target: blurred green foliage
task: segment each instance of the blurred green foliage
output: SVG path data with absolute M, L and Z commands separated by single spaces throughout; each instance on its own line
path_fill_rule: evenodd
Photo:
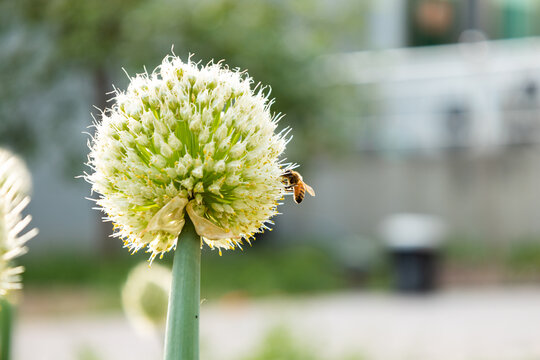
M 277 327 L 269 331 L 259 349 L 255 350 L 253 355 L 248 356 L 243 360 L 314 360 L 319 359 L 316 355 L 316 351 L 312 347 L 300 344 L 294 341 L 292 336 L 286 327 Z
M 229 293 L 240 293 L 247 297 L 284 294 L 295 294 L 321 292 L 342 289 L 348 285 L 341 269 L 327 253 L 321 249 L 301 247 L 278 250 L 263 249 L 257 250 L 250 248 L 240 252 L 228 252 L 220 257 L 216 251 L 203 251 L 201 290 L 201 298 L 215 300 Z M 148 259 L 148 254 L 142 253 L 131 256 L 120 256 L 116 258 L 81 257 L 80 255 L 62 254 L 51 257 L 36 257 L 28 256 L 21 258 L 21 262 L 26 268 L 24 276 L 25 286 L 29 289 L 53 289 L 57 287 L 84 287 L 103 292 L 105 298 L 105 306 L 120 307 L 119 295 L 120 287 L 125 281 L 129 272 L 135 265 Z M 168 256 L 159 261 L 170 267 L 172 258 Z
M 327 252 L 317 248 L 309 247 L 290 247 L 279 250 L 263 248 L 255 251 L 248 249 L 240 254 L 225 254 L 221 257 L 212 254 L 213 259 L 202 260 L 202 296 L 214 297 L 227 292 L 239 292 L 257 296 L 276 294 L 296 294 L 335 290 L 345 288 L 347 284 L 342 269 Z
M 322 358 L 317 355 L 317 349 L 297 341 L 288 329 L 284 326 L 280 326 L 272 329 L 267 334 L 259 348 L 255 350 L 253 354 L 242 359 L 245 360 L 317 360 Z M 349 356 L 339 358 L 343 360 L 361 360 L 363 357 L 353 354 Z
M 101 360 L 102 358 L 97 354 L 95 350 L 88 346 L 83 346 L 79 349 L 78 350 L 76 359 L 79 360 Z
M 317 353 L 317 349 L 311 345 L 307 345 L 295 338 L 289 329 L 285 325 L 272 328 L 267 333 L 258 347 L 251 352 L 253 353 L 240 359 L 243 360 L 316 360 L 323 359 Z M 77 359 L 82 360 L 97 360 L 101 359 L 93 349 L 89 347 L 83 347 L 79 350 Z M 356 353 L 352 353 L 338 358 L 335 360 L 362 360 L 367 358 Z
M 495 244 L 484 239 L 464 236 L 457 236 L 448 240 L 442 251 L 444 266 L 449 266 L 473 274 L 486 270 L 492 273 L 493 278 L 491 281 L 514 283 L 525 283 L 536 282 L 540 280 L 540 239 L 536 238 L 519 238 Z
M 505 257 L 505 265 L 515 274 L 530 275 L 534 275 L 538 278 L 540 274 L 540 239 L 528 239 L 511 245 Z
M 540 239 L 536 238 L 520 238 L 494 244 L 484 239 L 467 236 L 456 236 L 449 239 L 445 244 L 442 250 L 445 259 L 449 262 L 463 266 L 475 266 L 480 267 L 486 265 L 497 265 L 508 272 L 521 271 L 540 271 Z
M 359 288 L 381 291 L 387 291 L 392 288 L 392 269 L 389 257 L 384 252 L 378 253 L 377 258 L 368 269 L 354 269 L 344 265 L 326 248 L 295 246 L 266 247 L 260 244 L 246 249 L 226 252 L 220 257 L 217 251 L 203 250 L 201 289 L 201 298 L 211 301 L 222 299 L 239 300 L 255 297 L 310 294 Z M 26 289 L 51 291 L 60 290 L 92 292 L 98 299 L 95 310 L 120 309 L 120 289 L 126 280 L 129 272 L 136 265 L 148 259 L 148 254 L 142 252 L 131 256 L 118 256 L 106 257 L 59 254 L 52 256 L 32 256 L 32 252 L 19 261 L 27 268 L 23 276 Z M 509 245 L 495 247 L 489 243 L 462 237 L 447 243 L 442 252 L 442 266 L 448 269 L 459 269 L 460 273 L 480 274 L 484 270 L 497 270 L 496 278 L 488 281 L 527 282 L 540 280 L 540 240 L 517 241 Z M 155 260 L 166 266 L 171 266 L 172 256 L 165 256 L 163 260 Z
M 461 235 L 455 235 L 447 240 L 442 249 L 445 259 L 450 262 L 458 264 L 462 266 L 480 266 L 492 263 L 500 263 L 503 249 L 476 237 Z

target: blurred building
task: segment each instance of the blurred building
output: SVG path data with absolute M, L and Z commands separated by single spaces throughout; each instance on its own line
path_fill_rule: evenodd
M 357 147 L 363 151 L 391 151 L 415 153 L 435 153 L 464 148 L 475 153 L 501 151 L 503 146 L 534 144 L 539 141 L 540 131 L 539 99 L 538 88 L 540 81 L 540 40 L 536 38 L 517 40 L 477 41 L 471 43 L 341 54 L 326 57 L 323 62 L 328 78 L 337 83 L 357 86 L 366 89 L 357 100 L 361 127 L 357 140 Z
M 293 210 L 288 222 L 284 221 L 284 232 L 300 229 L 315 236 L 334 238 L 341 234 L 357 233 L 375 236 L 378 225 L 389 215 L 402 212 L 433 214 L 443 218 L 452 234 L 499 242 L 514 241 L 540 235 L 540 193 L 537 185 L 540 181 L 540 98 L 538 92 L 540 84 L 540 39 L 534 36 L 540 30 L 534 21 L 539 11 L 538 4 L 531 1 L 382 1 L 374 4 L 370 32 L 371 45 L 375 50 L 327 55 L 319 59 L 317 69 L 326 75 L 328 89 L 346 88 L 350 99 L 340 113 L 358 154 L 318 159 L 313 166 L 314 172 L 308 175 L 319 196 L 304 206 L 311 208 L 311 219 Z

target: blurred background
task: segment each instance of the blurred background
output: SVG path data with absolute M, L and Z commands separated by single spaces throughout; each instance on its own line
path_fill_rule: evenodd
M 259 236 L 253 247 L 220 256 L 214 251 L 203 249 L 201 341 L 202 359 L 540 359 L 540 55 L 540 3 L 532 0 L 179 0 L 1 0 L 0 5 L 0 144 L 24 156 L 33 174 L 34 190 L 29 212 L 41 234 L 29 244 L 30 252 L 20 260 L 26 268 L 15 337 L 15 359 L 95 360 L 116 359 L 160 359 L 163 329 L 142 335 L 132 326 L 122 311 L 121 290 L 131 268 L 146 260 L 149 254 L 129 255 L 118 239 L 108 238 L 112 226 L 100 222 L 100 212 L 91 209 L 90 186 L 77 176 L 84 172 L 91 121 L 106 105 L 114 86 L 125 90 L 129 75 L 153 69 L 171 49 L 185 59 L 191 53 L 203 62 L 222 59 L 233 68 L 247 69 L 255 80 L 271 86 L 275 112 L 287 114 L 280 126 L 292 126 L 294 137 L 287 150 L 288 160 L 302 164 L 299 170 L 318 194 L 297 205 L 287 197 L 272 233 Z M 170 254 L 162 263 L 170 267 Z

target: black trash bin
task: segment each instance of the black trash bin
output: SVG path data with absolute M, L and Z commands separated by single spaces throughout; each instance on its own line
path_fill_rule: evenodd
M 391 259 L 394 275 L 394 280 L 396 289 L 403 292 L 426 292 L 434 290 L 436 286 L 436 282 L 438 265 L 438 253 L 433 249 L 425 249 L 420 248 L 416 249 L 391 249 Z
M 440 254 L 440 246 L 444 233 L 442 221 L 433 216 L 417 214 L 396 214 L 384 221 L 381 227 L 381 232 L 386 243 L 391 262 L 393 282 L 396 290 L 403 292 L 414 292 L 419 293 L 433 291 L 437 286 L 437 277 Z

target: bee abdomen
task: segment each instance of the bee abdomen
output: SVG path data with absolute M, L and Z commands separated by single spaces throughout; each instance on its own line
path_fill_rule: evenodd
M 294 198 L 295 202 L 299 204 L 300 203 L 302 202 L 305 196 L 305 191 L 304 187 L 300 186 L 296 186 L 294 190 Z

